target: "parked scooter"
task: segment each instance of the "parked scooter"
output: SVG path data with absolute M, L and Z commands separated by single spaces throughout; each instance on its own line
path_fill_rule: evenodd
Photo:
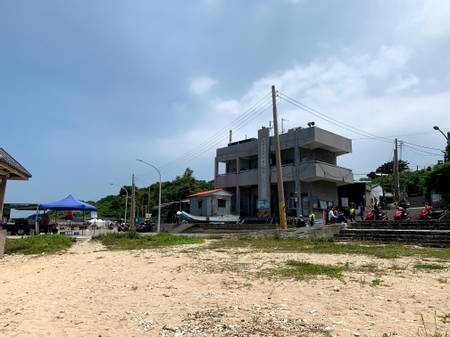
M 371 209 L 366 215 L 365 220 L 380 220 L 384 221 L 388 220 L 388 218 L 387 216 L 382 210 L 378 209 Z
M 410 220 L 409 214 L 406 210 L 406 209 L 402 207 L 398 207 L 394 213 L 394 220 Z
M 337 211 L 336 214 L 337 216 L 336 223 L 347 223 L 347 220 L 343 212 L 341 211 Z
M 430 205 L 426 204 L 424 208 L 419 214 L 419 218 L 422 220 L 429 220 L 434 219 L 439 220 L 444 218 L 447 214 L 447 212 L 443 210 L 433 210 L 433 207 Z

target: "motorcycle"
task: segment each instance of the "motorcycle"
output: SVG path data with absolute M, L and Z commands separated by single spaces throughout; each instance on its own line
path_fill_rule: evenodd
M 384 221 L 389 219 L 388 218 L 385 213 L 381 210 L 375 211 L 377 210 L 371 210 L 366 214 L 365 219 L 366 220 L 380 220 Z
M 429 205 L 425 205 L 424 209 L 419 213 L 419 218 L 422 220 L 428 220 L 435 219 L 439 220 L 444 218 L 446 216 L 447 212 L 443 210 L 433 210 L 433 207 Z
M 409 214 L 406 210 L 406 209 L 402 207 L 398 207 L 396 211 L 394 213 L 394 220 L 410 220 Z
M 347 223 L 347 219 L 344 214 L 344 213 L 339 211 L 338 213 L 337 211 L 337 216 L 336 223 Z
M 129 230 L 129 225 L 126 223 L 120 223 L 117 228 L 118 230 L 118 232 L 125 232 Z

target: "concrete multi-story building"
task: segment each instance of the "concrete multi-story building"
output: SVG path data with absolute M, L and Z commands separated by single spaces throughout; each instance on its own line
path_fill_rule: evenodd
M 287 214 L 292 216 L 301 214 L 305 215 L 311 210 L 318 211 L 338 204 L 338 186 L 353 183 L 353 175 L 351 170 L 337 165 L 337 157 L 352 152 L 352 143 L 350 139 L 344 137 L 317 127 L 313 127 L 291 129 L 286 133 L 280 135 L 282 168 Z M 269 128 L 263 127 L 258 132 L 258 138 L 253 138 L 231 143 L 226 147 L 216 149 L 215 168 L 215 187 L 223 189 L 232 193 L 231 211 L 242 216 L 270 216 L 278 212 L 276 164 L 275 159 L 275 143 Z

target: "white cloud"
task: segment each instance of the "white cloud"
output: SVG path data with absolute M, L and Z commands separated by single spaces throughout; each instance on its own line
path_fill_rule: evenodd
M 418 78 L 414 75 L 413 74 L 409 74 L 409 75 L 405 77 L 400 79 L 393 85 L 389 87 L 384 91 L 387 93 L 398 93 L 398 92 L 407 90 L 417 86 L 420 82 Z
M 433 124 L 450 125 L 450 118 L 445 110 L 450 104 L 450 91 L 435 93 L 422 93 L 419 86 L 421 82 L 419 76 L 413 73 L 409 66 L 411 53 L 408 48 L 401 46 L 383 46 L 373 54 L 355 54 L 350 57 L 336 56 L 325 59 L 318 59 L 307 64 L 302 64 L 264 76 L 254 81 L 240 97 L 233 99 L 226 99 L 219 96 L 205 98 L 202 109 L 192 121 L 192 126 L 180 135 L 157 142 L 160 153 L 169 153 L 176 143 L 183 143 L 183 150 L 196 149 L 204 151 L 203 157 L 196 157 L 195 163 L 204 169 L 213 166 L 212 158 L 217 147 L 225 146 L 227 142 L 228 125 L 265 94 L 268 107 L 264 112 L 259 111 L 246 120 L 249 123 L 234 123 L 232 127 L 235 140 L 256 136 L 257 129 L 271 121 L 270 98 L 269 94 L 271 85 L 275 84 L 277 89 L 338 120 L 377 135 L 394 135 L 428 131 L 433 132 L 431 128 Z M 391 149 L 391 144 L 370 142 L 363 145 L 356 143 L 353 154 L 343 157 L 343 163 L 360 172 L 369 170 L 387 160 Z M 303 126 L 309 121 L 314 120 L 319 126 L 349 137 L 362 137 L 357 135 L 299 109 L 282 100 L 279 107 L 280 116 L 289 120 L 288 127 Z M 196 94 L 205 93 L 214 85 L 215 81 L 201 79 L 194 84 Z M 439 140 L 428 137 L 421 140 L 412 138 L 408 140 L 439 147 Z M 373 156 L 372 151 L 380 151 L 383 155 Z M 220 136 L 209 140 L 220 130 Z M 428 157 L 427 160 L 434 161 L 436 157 Z M 414 97 L 409 91 L 414 88 Z
M 207 76 L 201 76 L 192 79 L 189 84 L 189 92 L 195 95 L 203 95 L 207 93 L 212 88 L 217 84 L 217 81 Z
M 415 22 L 420 26 L 423 33 L 428 36 L 435 37 L 442 37 L 450 35 L 450 1 L 446 0 L 426 0 L 423 4 L 419 9 L 416 15 Z

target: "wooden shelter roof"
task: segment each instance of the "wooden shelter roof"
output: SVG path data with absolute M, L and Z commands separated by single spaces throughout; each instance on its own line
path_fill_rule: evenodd
M 32 177 L 31 173 L 28 171 L 16 160 L 2 148 L 0 146 L 0 176 L 6 176 L 10 180 L 27 180 Z

